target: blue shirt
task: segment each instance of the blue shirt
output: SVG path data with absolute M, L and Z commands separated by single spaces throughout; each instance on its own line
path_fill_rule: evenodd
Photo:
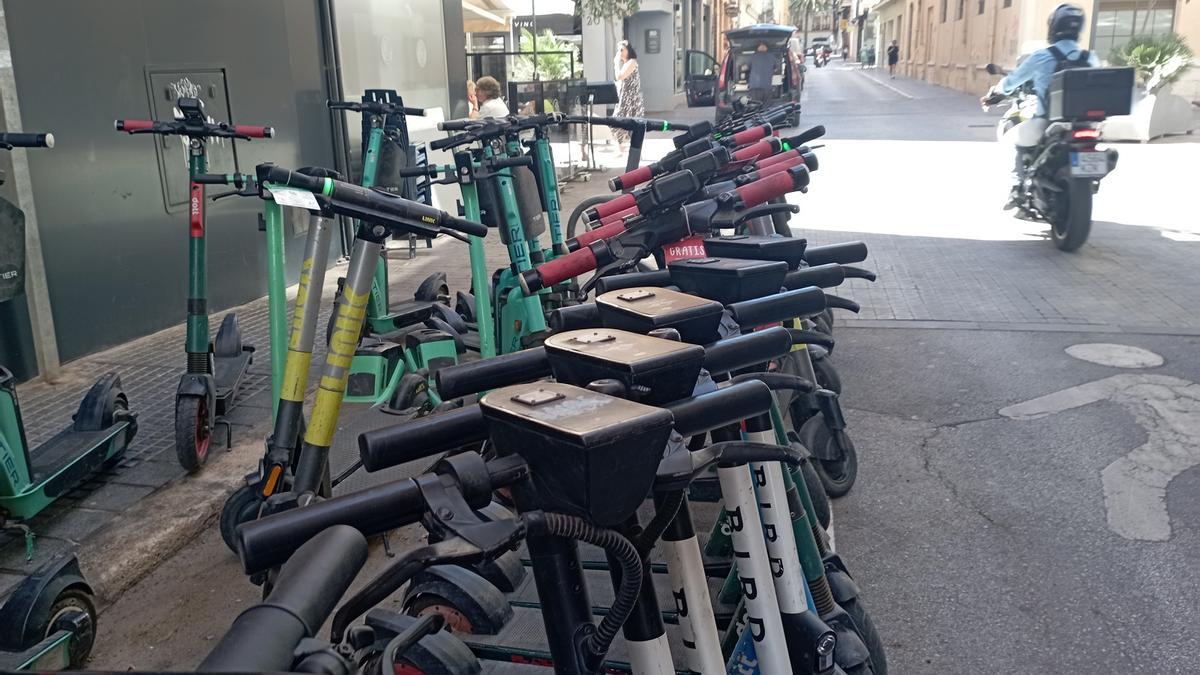
M 1000 82 L 999 87 L 1003 93 L 1010 94 L 1027 82 L 1032 81 L 1038 100 L 1037 110 L 1040 117 L 1048 114 L 1045 108 L 1046 100 L 1051 80 L 1057 66 L 1057 58 L 1047 49 L 1041 49 L 1031 54 L 1013 71 Z M 1053 44 L 1067 59 L 1078 59 L 1082 50 L 1075 40 L 1061 40 Z M 1089 52 L 1089 65 L 1094 67 L 1100 64 L 1095 54 Z

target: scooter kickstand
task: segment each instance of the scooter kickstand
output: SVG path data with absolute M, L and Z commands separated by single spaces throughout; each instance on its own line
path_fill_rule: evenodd
M 386 557 L 391 558 L 395 558 L 396 554 L 390 545 L 388 533 L 387 532 L 380 534 L 381 538 L 383 547 Z
M 223 418 L 220 418 L 214 421 L 213 426 L 215 431 L 217 427 L 222 427 L 225 429 L 226 443 L 226 449 L 232 449 L 232 424 Z

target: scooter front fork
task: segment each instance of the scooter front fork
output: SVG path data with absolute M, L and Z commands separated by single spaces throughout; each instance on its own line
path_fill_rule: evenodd
M 350 372 L 353 357 L 357 349 L 367 310 L 375 268 L 375 264 L 387 235 L 386 227 L 365 225 L 360 226 L 353 247 L 343 293 L 336 305 L 336 316 L 324 367 L 319 382 L 315 402 L 297 464 L 293 491 L 297 494 L 302 505 L 320 490 L 328 462 L 328 458 Z

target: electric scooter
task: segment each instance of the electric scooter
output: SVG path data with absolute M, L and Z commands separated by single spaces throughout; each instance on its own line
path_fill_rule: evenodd
M 28 560 L 33 558 L 33 533 L 24 522 L 32 518 L 97 470 L 116 461 L 127 448 L 137 432 L 136 413 L 132 412 L 118 376 L 107 372 L 88 390 L 69 427 L 37 446 L 29 446 L 20 410 L 13 373 L 0 367 L 0 528 L 24 536 Z M 0 671 L 79 668 L 86 661 L 94 641 L 98 614 L 93 590 L 84 579 L 73 553 L 55 558 L 18 583 L 0 608 Z M 24 290 L 24 215 L 15 205 L 0 199 L 0 229 L 5 240 L 21 242 L 0 254 L 0 302 L 9 301 Z M 52 134 L 0 133 L 0 148 L 29 147 L 54 147 Z
M 180 381 L 175 398 L 175 448 L 178 460 L 186 471 L 195 472 L 206 462 L 213 432 L 218 424 L 226 427 L 226 447 L 232 446 L 232 427 L 222 418 L 234 405 L 240 383 L 251 362 L 254 350 L 253 346 L 243 344 L 236 316 L 230 313 L 225 316 L 214 341 L 210 342 L 207 298 L 205 196 L 205 186 L 195 178 L 207 172 L 206 143 L 213 138 L 245 139 L 273 137 L 275 131 L 269 126 L 234 125 L 210 121 L 201 99 L 182 97 L 176 102 L 181 119 L 170 121 L 120 119 L 115 122 L 116 130 L 134 134 L 176 135 L 187 138 L 189 158 L 190 196 L 189 221 L 189 285 L 187 305 L 186 341 L 187 369 Z

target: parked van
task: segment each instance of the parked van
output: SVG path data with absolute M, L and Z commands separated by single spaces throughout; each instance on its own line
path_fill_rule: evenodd
M 685 89 L 689 106 L 716 105 L 715 117 L 718 122 L 731 112 L 733 101 L 749 94 L 749 63 L 759 44 L 764 43 L 776 58 L 770 95 L 764 103 L 769 106 L 790 102 L 799 102 L 802 88 L 804 67 L 802 56 L 791 47 L 795 27 L 769 24 L 758 24 L 732 29 L 724 33 L 729 46 L 723 62 L 718 66 L 712 55 L 693 50 L 687 52 L 685 62 Z M 797 113 L 789 124 L 799 123 Z

